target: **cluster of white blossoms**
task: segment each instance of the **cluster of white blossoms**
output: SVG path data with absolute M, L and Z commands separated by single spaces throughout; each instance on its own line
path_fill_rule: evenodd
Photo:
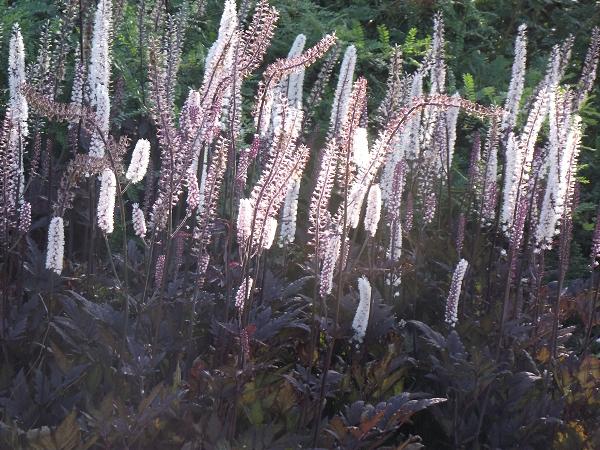
M 514 49 L 515 56 L 512 68 L 512 74 L 507 95 L 501 126 L 501 130 L 511 130 L 515 126 L 521 98 L 524 86 L 526 63 L 526 50 L 527 46 L 526 25 L 522 23 L 519 27 Z
M 145 139 L 139 139 L 134 149 L 129 167 L 126 173 L 126 179 L 130 180 L 134 184 L 135 184 L 142 180 L 146 173 L 148 167 L 150 154 L 150 142 Z
M 147 230 L 145 218 L 143 211 L 139 207 L 139 203 L 133 203 L 132 208 L 132 221 L 135 234 L 139 237 L 143 239 L 145 237 Z
M 93 133 L 90 144 L 89 155 L 99 158 L 104 157 L 105 147 L 105 141 L 108 137 L 110 113 L 110 102 L 109 89 L 111 65 L 110 50 L 110 36 L 112 24 L 112 0 L 99 0 L 95 14 L 93 33 L 90 54 L 90 63 L 88 73 L 88 93 L 90 105 L 96 108 L 96 128 Z
M 365 230 L 369 233 L 371 237 L 374 237 L 377 231 L 381 213 L 382 197 L 381 190 L 379 184 L 373 184 L 370 189 L 367 199 L 367 204 L 364 222 Z
M 341 64 L 338 81 L 333 102 L 330 123 L 330 130 L 336 134 L 343 122 L 347 112 L 349 100 L 352 88 L 357 54 L 355 45 L 349 45 L 346 50 Z
M 449 294 L 446 301 L 445 316 L 445 320 L 451 327 L 455 327 L 458 320 L 458 305 L 462 287 L 462 282 L 465 274 L 468 267 L 468 263 L 465 259 L 461 259 L 457 265 L 453 274 Z
M 352 323 L 352 327 L 354 331 L 354 338 L 358 343 L 362 343 L 368 326 L 371 302 L 371 286 L 367 278 L 364 276 L 358 279 L 359 303 Z
M 235 299 L 235 306 L 241 314 L 251 293 L 253 288 L 254 281 L 252 277 L 248 277 L 244 280 L 243 280 L 237 291 Z
M 64 249 L 64 223 L 62 217 L 53 217 L 50 222 L 48 234 L 48 243 L 45 267 L 59 275 L 62 271 L 63 267 Z
M 22 203 L 25 188 L 24 169 L 24 157 L 25 139 L 28 135 L 28 104 L 22 89 L 23 85 L 26 81 L 25 74 L 25 56 L 23 40 L 19 25 L 15 23 L 9 45 L 8 75 L 9 89 L 9 112 L 12 125 L 8 139 L 8 144 L 9 150 L 18 154 L 14 159 L 14 163 L 19 166 L 11 168 L 18 176 L 18 203 Z
M 102 173 L 100 179 L 100 191 L 98 203 L 97 213 L 98 227 L 107 234 L 113 233 L 114 225 L 114 212 L 116 193 L 116 178 L 114 173 L 111 169 L 107 168 Z

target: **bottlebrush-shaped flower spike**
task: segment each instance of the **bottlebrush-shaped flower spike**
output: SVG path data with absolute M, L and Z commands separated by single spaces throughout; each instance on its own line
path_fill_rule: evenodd
M 527 29 L 526 24 L 521 24 L 518 29 L 518 34 L 515 43 L 514 52 L 515 56 L 513 62 L 511 79 L 508 90 L 501 125 L 502 132 L 512 130 L 515 126 L 521 98 L 524 86 L 526 63 L 527 41 L 527 37 L 526 33 Z
M 8 152 L 13 152 L 17 157 L 13 160 L 14 167 L 10 169 L 18 176 L 18 204 L 22 203 L 25 188 L 24 169 L 24 159 L 25 139 L 28 135 L 28 103 L 22 90 L 23 86 L 26 81 L 25 74 L 25 59 L 24 44 L 19 25 L 14 24 L 9 46 L 8 74 L 9 90 L 9 103 L 6 117 L 10 118 L 11 123 L 8 140 Z
M 187 187 L 188 191 L 187 198 L 187 211 L 190 216 L 192 215 L 193 211 L 197 209 L 201 204 L 201 200 L 200 187 L 198 186 L 198 182 L 196 174 L 192 171 L 190 166 L 187 175 Z M 206 175 L 204 172 L 204 178 Z
M 489 225 L 494 221 L 496 214 L 496 208 L 498 196 L 498 168 L 499 124 L 498 120 L 493 119 L 490 125 L 484 149 L 483 159 L 485 163 L 482 171 L 482 175 L 477 177 L 481 179 L 481 193 L 480 202 L 481 220 L 483 224 Z M 505 172 L 508 170 L 507 165 Z M 509 135 L 509 142 L 511 138 Z
M 197 212 L 197 222 L 193 232 L 194 250 L 198 259 L 198 274 L 199 278 L 198 282 L 201 286 L 204 275 L 204 272 L 209 261 L 206 249 L 211 242 L 212 230 L 222 183 L 227 162 L 228 148 L 229 142 L 223 138 L 218 144 L 213 154 L 204 185 L 203 194 L 204 202 Z
M 9 106 L 0 131 L 0 191 L 2 194 L 0 196 L 0 247 L 8 246 L 10 238 L 9 230 L 17 226 L 18 196 L 18 191 L 20 182 L 21 172 L 19 168 L 19 153 L 17 143 L 17 135 L 14 130 L 10 116 L 10 108 Z
M 263 231 L 262 243 L 261 244 L 263 249 L 267 250 L 271 248 L 275 237 L 278 223 L 274 217 L 268 217 L 265 224 Z
M 95 14 L 93 33 L 90 55 L 90 63 L 88 73 L 88 94 L 91 106 L 96 108 L 96 124 L 98 129 L 94 130 L 91 140 L 89 154 L 94 157 L 100 158 L 104 156 L 105 142 L 108 136 L 110 112 L 110 99 L 108 91 L 110 83 L 111 60 L 109 39 L 112 25 L 112 0 L 99 0 Z
M 104 156 L 106 144 L 106 140 L 108 137 L 110 113 L 110 99 L 108 89 L 106 86 L 98 84 L 94 91 L 94 95 L 96 107 L 96 117 L 97 127 L 93 132 L 90 143 L 89 155 L 96 158 L 101 158 Z
M 405 85 L 407 78 L 403 77 L 402 58 L 402 50 L 401 46 L 397 45 L 393 47 L 393 53 L 390 60 L 388 77 L 385 96 L 378 109 L 377 120 L 379 124 L 383 125 L 391 115 L 397 111 L 405 97 Z
M 291 74 L 287 77 L 286 94 L 289 105 L 298 109 L 302 109 L 303 84 L 304 82 L 305 70 L 303 69 Z M 288 55 L 288 59 L 300 55 L 304 48 L 306 40 L 306 36 L 303 34 L 299 34 L 296 38 L 292 46 Z
M 264 73 L 263 80 L 259 84 L 256 106 L 253 114 L 256 125 L 260 135 L 264 133 L 264 124 L 270 116 L 272 103 L 273 93 L 274 89 L 281 80 L 291 74 L 299 72 L 312 64 L 318 59 L 323 56 L 336 41 L 335 35 L 331 34 L 323 37 L 317 44 L 295 57 L 289 59 L 285 58 L 276 61 L 267 67 Z
M 205 72 L 202 87 L 200 90 L 207 99 L 212 98 L 220 82 L 224 77 L 229 75 L 232 68 L 236 44 L 238 37 L 237 32 L 238 24 L 236 8 L 234 0 L 226 0 L 224 3 L 224 9 L 221 18 L 217 40 L 213 44 L 209 50 L 205 62 Z
M 381 190 L 378 184 L 373 184 L 370 188 L 367 201 L 367 205 L 364 222 L 365 229 L 373 238 L 376 234 L 381 213 Z
M 139 237 L 143 239 L 147 233 L 146 223 L 143 211 L 139 207 L 139 203 L 133 203 L 132 208 L 132 221 L 135 234 Z
M 31 224 L 31 204 L 25 201 L 21 205 L 19 212 L 19 219 L 18 230 L 20 234 L 25 234 L 29 231 Z
M 48 242 L 45 267 L 59 275 L 61 274 L 63 268 L 64 248 L 64 226 L 63 217 L 54 217 L 51 219 L 48 233 Z
M 446 149 L 447 153 L 446 158 L 442 162 L 443 166 L 448 166 L 447 169 L 449 171 L 452 164 L 455 145 L 456 139 L 456 131 L 459 109 L 459 107 L 450 107 L 446 112 L 446 119 L 445 123 L 446 125 L 447 147 Z M 456 93 L 452 96 L 458 100 L 460 94 Z
M 126 179 L 130 180 L 134 184 L 135 184 L 142 180 L 146 173 L 148 167 L 150 154 L 150 142 L 145 139 L 139 139 L 134 149 L 129 167 L 126 173 Z
M 269 5 L 268 0 L 257 0 L 255 8 L 255 12 L 249 25 L 243 32 L 239 40 L 240 46 L 238 53 L 238 61 L 239 71 L 242 76 L 246 77 L 262 63 L 265 54 L 274 34 L 274 32 L 279 15 L 277 10 Z
M 369 161 L 369 150 L 367 136 L 368 135 L 366 127 L 358 127 L 355 131 L 353 139 L 353 149 L 352 158 L 354 163 L 357 167 L 361 167 L 366 165 Z
M 329 133 L 330 137 L 336 135 L 340 128 L 345 118 L 348 106 L 349 99 L 353 83 L 354 70 L 356 62 L 356 46 L 350 45 L 346 50 L 343 60 L 341 64 L 337 87 L 335 92 L 330 121 L 330 129 Z
M 25 71 L 25 55 L 23 39 L 19 25 L 15 24 L 13 28 L 9 46 L 8 75 L 10 116 L 15 127 L 22 138 L 28 137 L 28 104 L 22 89 L 23 84 L 26 82 Z
M 248 277 L 242 281 L 237 291 L 235 298 L 235 306 L 241 314 L 243 311 L 246 303 L 249 298 L 253 288 L 254 281 L 252 277 Z
M 432 44 L 430 56 L 432 61 L 431 64 L 431 95 L 440 94 L 445 92 L 446 71 L 445 56 L 444 20 L 440 12 L 434 16 L 434 23 Z
M 341 238 L 340 233 L 335 230 L 331 229 L 323 240 L 324 256 L 320 276 L 320 282 L 319 291 L 322 298 L 324 298 L 332 292 L 333 284 L 333 276 L 339 260 L 341 247 Z
M 458 305 L 461 292 L 463 279 L 468 267 L 468 262 L 462 258 L 457 265 L 453 274 L 452 280 L 448 297 L 447 296 L 445 311 L 445 321 L 453 328 L 455 327 L 458 319 Z
M 107 168 L 102 173 L 100 179 L 100 190 L 97 210 L 98 224 L 99 228 L 107 234 L 113 233 L 114 225 L 114 212 L 117 181 L 114 173 L 111 169 Z
M 359 344 L 363 342 L 368 325 L 371 305 L 371 286 L 367 278 L 364 276 L 358 279 L 359 302 L 352 325 L 354 331 L 354 335 L 353 337 Z
M 531 170 L 531 165 L 535 148 L 535 144 L 548 110 L 548 93 L 552 86 L 543 82 L 533 103 L 523 130 L 517 139 L 512 133 L 509 134 L 506 155 L 505 184 L 503 193 L 504 197 L 501 214 L 501 221 L 506 232 L 510 233 L 516 214 L 516 206 L 519 202 L 519 198 L 523 195 Z M 556 73 L 556 68 L 558 64 L 557 48 L 556 47 L 549 65 L 549 73 Z M 551 75 L 546 79 L 553 79 Z
M 110 77 L 111 63 L 109 38 L 110 38 L 112 23 L 112 0 L 99 0 L 97 6 L 94 19 L 93 33 L 89 60 L 88 81 L 89 95 L 92 106 L 96 106 L 96 97 L 94 93 L 98 85 L 102 85 L 108 89 L 110 82 Z
M 166 255 L 158 255 L 155 266 L 154 283 L 156 289 L 159 289 L 163 283 L 165 273 Z
M 600 56 L 600 27 L 594 27 L 591 33 L 591 38 L 589 47 L 586 56 L 580 79 L 577 88 L 577 94 L 575 98 L 573 110 L 577 111 L 586 98 L 593 86 L 596 77 L 598 64 Z
M 549 93 L 549 139 L 547 147 L 548 153 L 546 158 L 548 174 L 545 193 L 535 234 L 536 245 L 550 247 L 559 221 L 564 213 L 564 207 L 568 202 L 570 184 L 569 180 L 574 180 L 575 174 L 570 170 L 577 161 L 579 141 L 581 134 L 579 117 L 571 114 L 572 97 L 569 91 L 559 92 L 555 89 Z
M 406 165 L 405 161 L 399 161 L 394 169 L 391 187 L 391 193 L 386 204 L 388 221 L 390 229 L 390 241 L 386 256 L 389 260 L 397 261 L 401 258 L 403 232 L 402 229 L 402 221 L 400 215 L 401 202 L 404 188 L 404 177 Z M 405 214 L 412 214 L 412 210 L 408 208 L 412 205 L 412 198 L 410 195 L 407 203 L 407 207 Z
M 311 198 L 308 212 L 309 214 L 309 225 L 308 232 L 311 237 L 310 244 L 318 251 L 318 255 L 322 257 L 325 250 L 324 244 L 326 239 L 331 221 L 331 215 L 328 209 L 329 204 L 335 179 L 336 168 L 339 160 L 339 154 L 337 151 L 337 143 L 334 138 L 326 145 L 321 154 L 318 174 L 316 183 Z
M 291 181 L 284 203 L 281 219 L 281 224 L 278 245 L 282 247 L 287 244 L 294 242 L 295 238 L 298 203 L 298 199 L 301 179 L 296 179 Z
M 268 152 L 268 157 L 260 178 L 252 190 L 250 197 L 253 214 L 250 241 L 247 246 L 249 250 L 245 253 L 248 258 L 261 251 L 264 230 L 269 217 L 275 218 L 287 193 L 290 181 L 299 177 L 304 169 L 308 156 L 308 148 L 304 146 L 297 147 L 296 143 L 302 119 L 302 112 L 283 104 L 281 126 L 274 130 L 274 137 Z
M 254 213 L 251 200 L 246 198 L 241 198 L 238 210 L 237 223 L 237 238 L 240 251 L 244 249 L 247 244 L 251 232 L 252 220 Z

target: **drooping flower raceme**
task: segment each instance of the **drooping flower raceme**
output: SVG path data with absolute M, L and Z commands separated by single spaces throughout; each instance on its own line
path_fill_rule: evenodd
M 100 191 L 97 212 L 99 228 L 107 234 L 112 233 L 114 226 L 114 212 L 116 192 L 116 178 L 114 173 L 111 169 L 107 168 L 102 173 L 100 179 Z
M 146 173 L 148 167 L 150 154 L 150 142 L 145 139 L 139 139 L 134 149 L 129 167 L 126 174 L 126 179 L 130 180 L 134 184 L 135 184 L 142 180 Z
M 465 259 L 461 259 L 457 265 L 453 274 L 449 294 L 446 301 L 445 316 L 445 320 L 451 327 L 455 327 L 458 319 L 458 305 L 462 287 L 462 282 L 465 274 L 468 267 L 468 263 Z
M 354 338 L 358 343 L 362 343 L 368 326 L 371 302 L 371 286 L 367 278 L 364 276 L 358 279 L 359 302 L 352 325 L 354 332 Z
M 48 234 L 48 243 L 45 267 L 59 275 L 62 271 L 63 267 L 64 249 L 64 222 L 62 217 L 53 217 L 50 222 Z

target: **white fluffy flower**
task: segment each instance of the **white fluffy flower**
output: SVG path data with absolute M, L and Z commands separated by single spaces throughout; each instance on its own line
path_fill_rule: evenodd
M 108 136 L 110 111 L 110 99 L 108 90 L 110 81 L 110 69 L 111 65 L 109 40 L 112 21 L 112 0 L 99 0 L 95 14 L 88 75 L 88 93 L 91 106 L 96 107 L 96 124 L 98 128 L 92 135 L 89 152 L 90 156 L 100 158 L 104 156 L 105 146 L 105 140 Z
M 289 105 L 300 110 L 302 107 L 302 102 L 303 86 L 305 74 L 305 69 L 303 68 L 290 75 L 287 81 L 287 96 Z M 298 34 L 288 54 L 288 58 L 292 58 L 302 53 L 306 42 L 306 36 L 303 34 Z
M 299 191 L 300 187 L 300 179 L 293 179 L 291 182 L 287 192 L 283 207 L 279 240 L 279 246 L 282 247 L 286 244 L 292 243 L 295 239 L 297 212 Z
M 262 247 L 265 249 L 270 249 L 273 243 L 276 233 L 278 222 L 274 217 L 268 217 L 264 226 L 263 235 Z
M 98 227 L 107 234 L 112 233 L 114 226 L 114 212 L 116 192 L 116 178 L 114 173 L 111 169 L 107 168 L 102 172 L 100 179 L 100 190 L 97 213 L 98 219 Z
M 358 127 L 355 131 L 353 138 L 353 154 L 352 152 L 353 161 L 357 167 L 365 167 L 369 162 L 370 157 L 369 152 L 367 136 L 367 129 L 364 127 Z
M 359 302 L 352 325 L 354 332 L 354 339 L 360 343 L 363 341 L 368 325 L 371 302 L 371 286 L 367 278 L 364 276 L 358 279 Z
M 94 93 L 94 97 L 96 100 L 96 113 L 97 129 L 94 130 L 90 144 L 89 155 L 98 158 L 103 158 L 105 151 L 105 139 L 107 139 L 109 130 L 110 108 L 110 99 L 107 87 L 103 85 L 97 85 Z
M 9 94 L 9 102 L 11 118 L 15 126 L 19 126 L 20 135 L 25 138 L 28 134 L 28 105 L 25 97 L 21 89 L 23 84 L 26 80 L 25 75 L 25 59 L 24 44 L 19 25 L 15 23 L 9 45 L 9 66 L 8 70 Z
M 356 61 L 356 47 L 353 45 L 349 45 L 346 50 L 340 67 L 340 71 L 332 108 L 330 124 L 330 130 L 338 131 L 345 118 L 348 106 L 348 102 L 350 97 Z
M 253 209 L 251 199 L 243 198 L 240 201 L 237 220 L 237 234 L 238 242 L 240 249 L 244 247 L 250 235 L 253 213 Z
M 22 203 L 25 187 L 23 149 L 24 151 L 24 140 L 28 135 L 28 105 L 25 97 L 22 91 L 22 85 L 26 81 L 25 74 L 25 57 L 23 39 L 21 34 L 19 24 L 14 25 L 9 47 L 9 66 L 8 70 L 10 119 L 13 127 L 11 130 L 8 138 L 10 142 L 8 147 L 19 154 L 14 160 L 15 164 L 14 171 L 19 174 L 19 179 L 18 202 Z
M 465 259 L 461 259 L 457 265 L 453 274 L 450 291 L 446 301 L 445 316 L 445 320 L 451 327 L 455 327 L 458 319 L 458 303 L 461 292 L 463 279 L 469 264 Z
M 109 39 L 111 30 L 112 18 L 112 0 L 99 0 L 94 18 L 94 24 L 90 55 L 90 60 L 88 80 L 89 93 L 92 106 L 97 106 L 97 86 L 101 85 L 108 88 L 110 77 L 110 68 L 111 64 Z
M 135 234 L 139 237 L 143 239 L 145 237 L 147 230 L 146 223 L 143 211 L 139 207 L 139 203 L 133 203 L 132 208 L 133 206 L 132 213 L 132 221 Z
M 381 190 L 379 184 L 373 184 L 370 189 L 367 200 L 367 206 L 364 221 L 364 225 L 365 229 L 373 238 L 376 234 L 381 213 Z
M 512 68 L 512 74 L 501 124 L 501 130 L 511 130 L 515 125 L 519 107 L 520 100 L 522 95 L 524 84 L 526 64 L 526 49 L 527 45 L 526 26 L 523 24 L 519 26 L 517 38 L 515 44 L 515 56 Z
M 241 312 L 242 312 L 247 301 L 253 288 L 254 281 L 252 277 L 249 277 L 243 280 L 237 291 L 235 299 L 235 307 Z
M 146 173 L 148 167 L 150 154 L 150 142 L 145 139 L 139 139 L 134 149 L 129 167 L 126 174 L 126 179 L 130 180 L 134 184 L 142 180 Z
M 50 270 L 51 270 L 60 275 L 63 268 L 64 246 L 64 223 L 62 217 L 53 217 L 49 225 L 48 238 L 48 243 L 45 267 Z

